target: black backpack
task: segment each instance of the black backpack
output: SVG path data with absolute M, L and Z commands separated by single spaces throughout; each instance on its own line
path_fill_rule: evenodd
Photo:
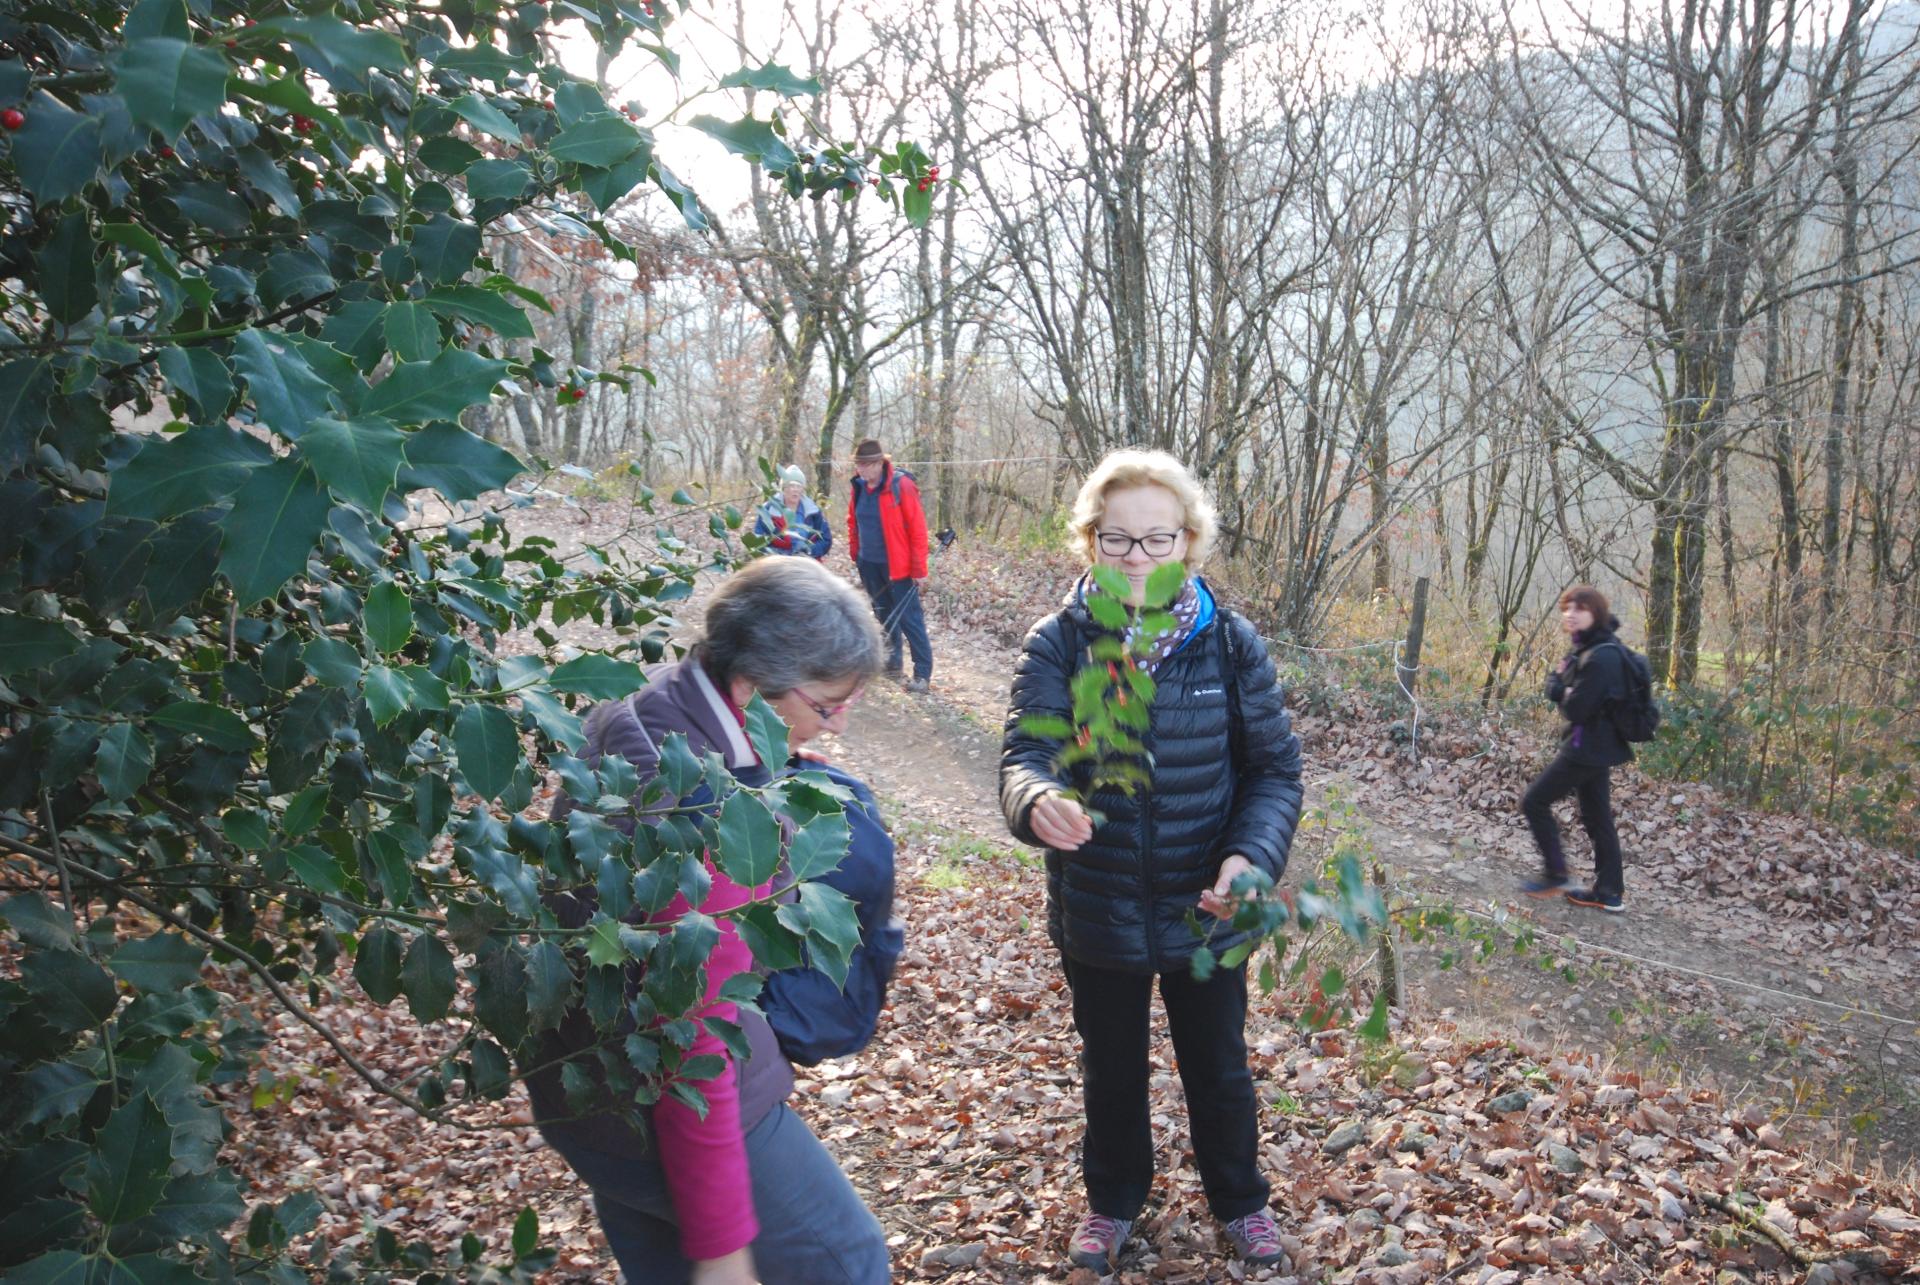
M 1652 670 L 1647 657 L 1615 639 L 1612 644 L 1622 652 L 1626 694 L 1611 703 L 1608 711 L 1615 729 L 1622 739 L 1631 743 L 1644 743 L 1654 739 L 1662 717 L 1661 711 L 1654 698 Z

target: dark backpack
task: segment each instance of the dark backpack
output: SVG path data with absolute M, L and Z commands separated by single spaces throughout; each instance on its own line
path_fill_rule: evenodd
M 1615 729 L 1622 739 L 1631 743 L 1644 743 L 1654 739 L 1663 715 L 1653 695 L 1653 681 L 1650 663 L 1646 656 L 1615 640 L 1613 644 L 1622 654 L 1626 691 L 1624 696 L 1612 702 L 1608 711 Z

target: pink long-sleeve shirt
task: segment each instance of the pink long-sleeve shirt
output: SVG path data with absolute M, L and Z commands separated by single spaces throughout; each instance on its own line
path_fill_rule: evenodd
M 721 1040 L 703 1028 L 688 1055 L 712 1054 L 727 1059 L 727 1066 L 716 1078 L 697 1084 L 710 1105 L 705 1119 L 679 1100 L 664 1096 L 653 1110 L 653 1121 L 662 1164 L 681 1233 L 681 1253 L 693 1261 L 722 1257 L 751 1243 L 759 1233 L 740 1112 L 738 1072 Z M 737 1005 L 714 998 L 730 977 L 754 967 L 751 953 L 730 919 L 719 918 L 720 938 L 707 962 L 706 1004 L 694 1015 L 737 1021 Z M 707 858 L 713 885 L 698 910 L 713 917 L 765 894 L 768 887 L 749 888 L 732 881 Z M 685 913 L 690 903 L 678 896 L 656 919 L 667 923 Z

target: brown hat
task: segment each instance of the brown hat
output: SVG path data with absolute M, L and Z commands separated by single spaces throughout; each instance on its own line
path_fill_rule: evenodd
M 862 441 L 857 445 L 854 455 L 855 461 L 863 461 L 884 458 L 885 453 L 880 443 L 875 439 L 868 438 Z

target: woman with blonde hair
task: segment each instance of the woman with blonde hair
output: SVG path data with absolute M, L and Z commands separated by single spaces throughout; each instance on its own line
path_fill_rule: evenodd
M 1093 663 L 1093 646 L 1116 632 L 1099 624 L 1087 604 L 1096 589 L 1090 572 L 1075 582 L 1061 609 L 1032 627 L 1016 669 L 1001 762 L 1002 807 L 1015 837 L 1046 849 L 1050 936 L 1061 954 L 1080 1040 L 1086 1122 L 1082 1162 L 1090 1209 L 1071 1235 L 1070 1259 L 1104 1273 L 1113 1269 L 1152 1183 L 1154 1152 L 1148 1100 L 1150 996 L 1157 978 L 1188 1106 L 1193 1148 L 1207 1199 L 1240 1259 L 1263 1266 L 1284 1257 L 1258 1158 L 1257 1106 L 1244 1037 L 1248 984 L 1244 962 L 1197 981 L 1190 963 L 1201 942 L 1189 923 L 1195 910 L 1219 920 L 1205 944 L 1221 956 L 1244 938 L 1230 928 L 1235 878 L 1254 869 L 1277 881 L 1283 871 L 1302 799 L 1300 750 L 1265 646 L 1250 622 L 1223 606 L 1197 572 L 1216 534 L 1215 510 L 1186 466 L 1164 452 L 1121 450 L 1103 459 L 1079 490 L 1070 532 L 1087 563 L 1119 572 L 1137 609 L 1157 568 L 1180 562 L 1188 573 L 1173 603 L 1127 627 L 1122 642 L 1155 684 L 1143 739 L 1146 786 L 1129 792 L 1092 783 L 1090 764 L 1058 768 L 1060 742 L 1031 730 L 1072 718 L 1074 676 Z M 1160 633 L 1138 636 L 1155 616 L 1173 621 Z

